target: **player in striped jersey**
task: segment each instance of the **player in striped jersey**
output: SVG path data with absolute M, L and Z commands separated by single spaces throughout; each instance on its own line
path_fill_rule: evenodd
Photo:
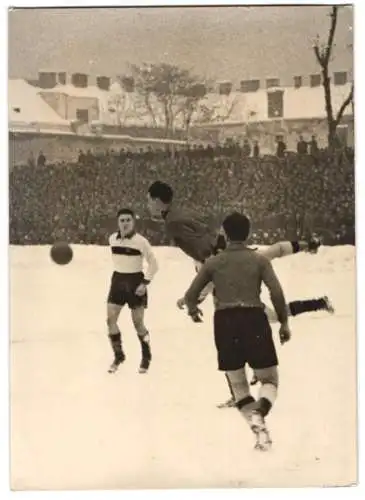
M 142 357 L 139 370 L 140 373 L 146 373 L 152 360 L 149 333 L 144 323 L 144 314 L 148 301 L 148 295 L 147 288 L 158 270 L 158 264 L 150 244 L 147 239 L 135 231 L 136 220 L 134 212 L 127 208 L 119 210 L 117 215 L 118 231 L 112 234 L 109 239 L 109 244 L 111 251 L 114 270 L 111 281 L 107 302 L 107 321 L 109 337 L 114 355 L 114 360 L 109 370 L 110 373 L 114 373 L 125 359 L 125 354 L 123 350 L 121 333 L 118 326 L 118 319 L 123 306 L 127 304 L 131 310 L 131 317 L 141 345 Z M 148 262 L 145 274 L 143 270 L 144 261 Z

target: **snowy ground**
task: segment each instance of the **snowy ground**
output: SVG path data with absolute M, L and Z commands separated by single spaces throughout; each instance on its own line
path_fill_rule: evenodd
M 353 247 L 322 248 L 317 256 L 302 254 L 276 261 L 275 266 L 289 300 L 329 294 L 337 308 L 335 316 L 319 313 L 308 314 L 292 320 L 293 339 L 290 343 L 278 348 L 280 355 L 280 390 L 277 404 L 268 420 L 274 442 L 273 450 L 265 455 L 252 451 L 253 437 L 236 409 L 218 410 L 215 405 L 228 396 L 223 376 L 217 371 L 211 319 L 212 306 L 210 302 L 204 306 L 205 322 L 198 326 L 175 307 L 176 299 L 181 296 L 194 274 L 193 264 L 176 249 L 156 248 L 161 269 L 150 289 L 150 305 L 147 314 L 153 349 L 153 362 L 149 375 L 138 375 L 139 345 L 133 331 L 127 310 L 122 313 L 120 324 L 128 361 L 115 376 L 106 373 L 112 358 L 106 334 L 105 301 L 111 270 L 109 251 L 106 247 L 75 247 L 72 264 L 60 268 L 49 261 L 48 247 L 11 247 L 11 457 L 12 487 L 18 489 L 211 488 L 218 487 L 343 485 L 356 481 L 356 406 L 355 251 Z

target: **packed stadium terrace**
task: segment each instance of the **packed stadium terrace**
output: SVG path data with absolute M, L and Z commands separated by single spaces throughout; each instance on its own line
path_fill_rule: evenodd
M 264 244 L 280 239 L 304 236 L 306 232 L 313 231 L 322 236 L 327 244 L 346 243 L 355 244 L 354 158 L 352 153 L 330 154 L 323 150 L 314 157 L 310 155 L 287 154 L 284 158 L 269 156 L 261 158 L 246 158 L 234 151 L 197 150 L 193 152 L 180 152 L 173 156 L 154 152 L 128 154 L 122 151 L 117 155 L 106 154 L 102 157 L 85 156 L 73 164 L 55 164 L 12 166 L 10 170 L 10 243 L 15 244 L 49 244 L 56 240 L 63 240 L 71 243 L 106 244 L 108 235 L 115 227 L 115 215 L 118 209 L 126 206 L 133 207 L 139 215 L 139 230 L 156 245 L 167 244 L 161 223 L 150 219 L 146 211 L 146 194 L 149 184 L 158 178 L 173 185 L 177 202 L 181 205 L 195 209 L 213 223 L 219 223 L 224 214 L 234 209 L 245 211 L 253 220 L 252 242 Z

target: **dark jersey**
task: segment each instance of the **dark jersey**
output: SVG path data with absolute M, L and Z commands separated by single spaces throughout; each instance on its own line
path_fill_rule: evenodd
M 266 285 L 269 290 L 273 304 L 280 320 L 286 320 L 286 306 L 282 288 L 272 267 L 270 260 L 259 252 L 250 249 L 243 243 L 231 243 L 223 252 L 207 260 L 203 265 L 185 295 L 185 301 L 189 309 L 194 309 L 198 303 L 200 294 L 209 282 L 213 282 L 215 290 L 215 306 L 216 310 L 240 307 L 264 307 L 260 297 L 262 282 Z
M 190 210 L 180 210 L 176 208 L 171 208 L 164 216 L 166 233 L 168 238 L 185 253 L 193 259 L 199 262 L 203 262 L 210 256 L 215 253 L 217 242 L 218 231 L 212 228 L 200 217 Z

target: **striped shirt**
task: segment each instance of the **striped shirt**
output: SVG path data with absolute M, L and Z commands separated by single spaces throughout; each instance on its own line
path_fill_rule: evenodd
M 147 261 L 147 268 L 144 274 L 145 280 L 149 282 L 152 280 L 158 269 L 158 264 L 151 246 L 148 240 L 139 233 L 135 233 L 129 237 L 121 237 L 119 233 L 115 232 L 109 237 L 109 244 L 111 249 L 113 265 L 116 272 L 125 274 L 138 273 L 143 272 L 144 261 Z

